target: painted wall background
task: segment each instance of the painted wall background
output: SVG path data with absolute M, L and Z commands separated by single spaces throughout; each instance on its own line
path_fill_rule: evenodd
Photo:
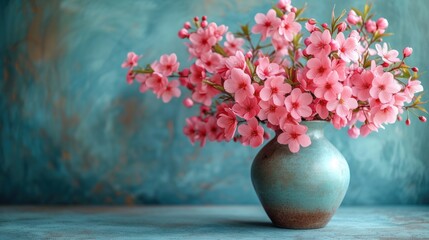
M 45 203 L 126 204 L 146 203 L 151 204 L 247 204 L 258 202 L 250 181 L 250 164 L 257 150 L 230 143 L 210 143 L 203 149 L 191 145 L 182 133 L 185 118 L 194 112 L 181 107 L 181 100 L 176 100 L 166 106 L 151 94 L 141 95 L 136 87 L 127 86 L 124 79 L 125 71 L 119 67 L 127 52 L 131 50 L 144 54 L 144 60 L 151 62 L 163 53 L 177 52 L 181 61 L 186 64 L 186 51 L 176 34 L 182 23 L 197 15 L 208 15 L 210 20 L 229 25 L 231 30 L 237 30 L 239 23 L 252 23 L 255 12 L 265 12 L 274 2 L 266 0 L 190 0 L 182 1 L 166 0 L 122 1 L 108 0 L 100 1 L 70 0 L 12 0 L 1 2 L 1 21 L 0 43 L 2 74 L 0 85 L 0 204 Z M 351 169 L 351 183 L 343 204 L 429 204 L 429 125 L 420 123 L 415 117 L 412 126 L 407 127 L 402 123 L 390 126 L 385 130 L 358 140 L 349 139 L 345 131 L 328 130 L 328 136 L 347 158 Z M 391 46 L 400 49 L 407 46 L 415 48 L 411 62 L 425 72 L 429 71 L 427 40 L 429 36 L 428 18 L 429 0 L 401 1 L 375 1 L 375 11 L 389 20 L 391 30 L 396 36 L 389 38 Z M 327 1 L 307 0 L 309 7 L 307 14 L 327 22 L 334 4 L 338 12 L 352 5 L 363 7 L 364 1 L 331 0 Z M 429 90 L 429 78 L 422 79 L 425 88 Z M 295 1 L 295 6 L 301 6 L 305 1 Z

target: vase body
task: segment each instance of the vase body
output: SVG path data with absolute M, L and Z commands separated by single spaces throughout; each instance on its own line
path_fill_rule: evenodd
M 307 135 L 311 138 L 311 146 L 302 149 L 297 153 L 291 153 L 287 145 L 277 143 L 277 136 L 265 145 L 254 159 L 251 170 L 252 183 L 263 207 L 274 225 L 285 228 L 300 229 L 322 228 L 327 224 L 341 203 L 348 188 L 350 175 L 348 165 L 342 154 L 325 138 L 323 129 L 328 123 L 324 121 L 311 121 L 301 123 L 308 127 Z

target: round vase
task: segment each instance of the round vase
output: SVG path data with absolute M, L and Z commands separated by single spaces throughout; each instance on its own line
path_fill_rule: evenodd
M 311 145 L 305 148 L 301 147 L 299 153 L 291 153 L 287 145 L 278 144 L 276 137 L 269 142 L 259 151 L 252 164 L 251 175 L 253 185 L 263 207 L 274 225 L 284 228 L 299 229 L 305 229 L 322 228 L 327 224 L 341 203 L 348 188 L 350 175 L 348 165 L 342 154 L 325 138 L 323 129 L 329 123 L 325 121 L 309 121 L 301 123 L 308 127 L 307 135 L 311 138 Z

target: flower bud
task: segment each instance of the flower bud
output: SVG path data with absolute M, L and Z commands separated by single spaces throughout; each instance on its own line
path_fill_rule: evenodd
M 352 138 L 358 138 L 360 134 L 360 129 L 355 126 L 351 126 L 353 127 L 349 128 L 348 133 L 348 135 Z
M 275 5 L 280 9 L 285 10 L 287 6 L 285 1 L 283 0 L 279 0 L 277 4 Z
M 398 115 L 397 116 L 397 121 L 402 121 L 402 116 Z
M 250 51 L 248 51 L 245 55 L 245 56 L 247 59 L 251 59 L 253 56 L 252 52 Z
M 207 16 L 202 16 L 202 21 L 206 21 L 207 20 Z
M 183 26 L 185 29 L 190 29 L 191 27 L 191 23 L 189 22 L 185 22 Z
M 422 122 L 426 122 L 427 120 L 425 116 L 419 116 L 419 120 Z
M 310 56 L 307 52 L 305 48 L 302 52 L 303 56 L 308 57 Z
M 419 72 L 419 69 L 417 67 L 413 67 L 412 70 L 414 72 Z
M 206 114 L 207 113 L 211 110 L 210 109 L 208 106 L 202 105 L 200 107 L 200 111 L 202 114 Z
M 383 18 L 379 18 L 376 23 L 377 28 L 380 29 L 384 30 L 387 29 L 388 25 L 388 23 L 387 19 Z
M 385 62 L 383 62 L 382 66 L 385 67 L 389 67 L 389 63 Z
M 377 27 L 376 22 L 372 21 L 373 20 L 368 20 L 365 25 L 366 30 L 370 33 L 374 33 L 377 29 Z
M 403 54 L 404 58 L 411 56 L 412 52 L 413 54 L 413 49 L 411 47 L 407 47 L 403 49 Z
M 183 103 L 184 106 L 188 108 L 191 108 L 194 104 L 193 100 L 192 99 L 188 97 L 189 98 L 185 98 L 182 103 Z
M 188 29 L 182 28 L 178 33 L 179 38 L 183 39 L 189 37 L 189 34 L 187 30 Z
M 304 44 L 307 46 L 309 46 L 311 44 L 311 40 L 309 38 L 305 38 L 304 40 Z
M 270 134 L 268 132 L 264 132 L 263 137 L 265 140 L 271 139 L 270 138 Z
M 321 26 L 325 29 L 328 29 L 328 24 L 327 23 L 323 23 Z
M 199 20 L 199 17 L 197 16 L 196 16 L 192 19 L 196 22 L 200 21 Z
M 410 126 L 411 122 L 409 118 L 407 118 L 405 122 L 406 126 Z
M 207 21 L 202 21 L 201 24 L 202 29 L 203 28 L 207 27 L 208 23 Z
M 189 76 L 190 71 L 189 68 L 184 68 L 183 70 L 179 72 L 179 74 L 181 77 L 185 77 Z
M 310 18 L 310 20 L 309 18 L 307 22 L 311 25 L 315 25 L 317 22 L 314 18 Z
M 291 12 L 296 13 L 298 9 L 296 7 L 292 7 L 291 10 Z
M 344 22 L 343 22 L 339 24 L 338 27 L 338 32 L 344 32 L 347 28 L 347 24 Z
M 350 10 L 350 11 L 347 18 L 347 22 L 352 25 L 356 25 L 358 23 L 362 21 L 361 17 L 357 15 L 355 11 L 354 10 Z

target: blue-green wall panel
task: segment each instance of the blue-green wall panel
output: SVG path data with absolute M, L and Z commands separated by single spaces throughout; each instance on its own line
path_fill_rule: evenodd
M 210 143 L 203 149 L 191 145 L 182 133 L 185 118 L 196 112 L 181 107 L 181 100 L 175 99 L 167 106 L 150 94 L 140 95 L 137 86 L 128 86 L 124 81 L 125 72 L 119 67 L 127 52 L 132 50 L 143 54 L 143 61 L 151 62 L 164 53 L 177 52 L 183 65 L 189 65 L 183 42 L 175 36 L 182 23 L 197 15 L 207 15 L 210 20 L 229 25 L 231 31 L 238 30 L 238 23 L 252 23 L 255 12 L 265 12 L 275 2 L 264 0 L 188 0 L 184 1 L 164 0 L 124 1 L 44 0 L 12 0 L 2 2 L 0 42 L 2 70 L 0 86 L 0 203 L 86 203 L 95 204 L 114 203 L 195 204 L 258 203 L 250 181 L 250 163 L 257 151 L 234 143 Z M 328 136 L 347 158 L 351 169 L 351 184 L 343 204 L 429 204 L 429 126 L 418 122 L 415 117 L 411 126 L 407 127 L 402 123 L 390 126 L 376 134 L 357 140 L 349 139 L 345 131 L 328 130 Z M 423 0 L 404 1 L 396 0 L 374 1 L 378 16 L 386 17 L 395 36 L 388 39 L 393 47 L 400 49 L 410 45 L 415 49 L 410 64 L 415 64 L 424 72 L 429 71 L 427 42 L 429 38 L 428 15 L 429 1 Z M 306 14 L 327 22 L 334 4 L 337 12 L 352 5 L 363 7 L 364 1 L 329 1 L 307 0 L 309 8 Z M 422 79 L 424 87 L 429 90 L 429 79 L 425 73 Z M 295 1 L 295 6 L 302 6 L 305 1 Z

